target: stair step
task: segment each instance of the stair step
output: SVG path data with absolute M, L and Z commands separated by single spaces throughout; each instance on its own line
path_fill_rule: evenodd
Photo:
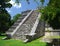
M 27 15 L 29 13 L 24 13 L 21 15 Z
M 15 23 L 20 23 L 22 21 L 18 21 Z
M 30 34 L 31 31 L 30 31 L 32 28 L 36 20 L 36 19 L 39 16 L 35 14 L 35 12 L 33 12 L 26 21 L 24 22 L 24 24 L 22 24 L 18 31 L 15 34 L 16 37 L 18 37 L 19 40 L 19 37 L 20 37 L 20 39 L 24 39 L 25 40 L 24 42 L 27 42 L 28 40 L 27 38 L 26 40 L 23 37 L 25 37 L 25 35 L 24 34 L 26 34 L 29 33 L 29 36 L 34 36 L 36 33 L 32 33 Z M 27 32 L 26 32 L 27 31 Z M 20 35 L 21 34 L 21 35 Z M 23 36 L 24 35 L 24 36 Z M 22 37 L 21 37 L 22 36 Z
M 16 26 L 12 26 L 11 28 L 16 28 Z
M 19 18 L 17 21 L 21 21 Z
M 15 29 L 17 27 L 12 27 L 9 29 Z
M 25 17 L 27 15 L 22 15 L 22 17 Z
M 19 25 L 15 23 L 13 26 L 17 26 Z
M 13 27 L 17 27 L 19 25 L 12 25 L 14 26 L 10 26 Z
M 10 26 L 13 27 L 17 27 L 15 26 Z
M 19 19 L 23 19 L 25 17 L 19 17 Z
M 1 39 L 3 40 L 7 40 L 9 38 L 5 37 L 3 38 Z
M 12 32 L 14 29 L 9 29 L 8 31 Z
M 22 42 L 28 42 L 29 39 L 27 39 Z
M 31 34 L 26 34 L 24 35 L 32 36 L 36 35 L 36 33 L 29 33 Z
M 13 23 L 17 25 L 20 23 L 15 22 L 17 23 Z
M 21 23 L 17 21 L 15 24 L 18 24 Z
M 14 26 L 11 27 L 11 29 L 9 31 L 11 31 L 12 32 L 18 26 L 19 28 L 16 29 L 16 32 L 13 35 L 14 38 L 21 39 L 24 40 L 24 42 L 28 42 L 29 41 L 29 39 L 26 39 L 26 36 L 24 34 L 29 34 L 29 36 L 34 36 L 36 33 L 30 33 L 32 28 L 33 27 L 37 18 L 39 16 L 36 14 L 36 12 L 33 11 L 33 13 L 30 14 L 30 16 L 27 17 L 27 19 L 24 21 L 24 23 L 22 23 L 21 27 L 18 26 L 21 21 L 25 18 L 26 14 L 25 14 L 20 17 L 19 17 L 19 19 L 16 21 L 16 23 L 14 23 Z M 28 15 L 29 15 L 29 14 Z M 25 24 L 25 25 L 24 25 Z

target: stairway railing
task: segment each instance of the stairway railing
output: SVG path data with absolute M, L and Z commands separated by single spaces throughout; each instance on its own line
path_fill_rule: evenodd
M 39 12 L 39 14 L 37 18 L 33 27 L 29 35 L 32 36 L 36 34 L 35 32 L 37 27 L 39 23 L 39 20 L 41 16 Z

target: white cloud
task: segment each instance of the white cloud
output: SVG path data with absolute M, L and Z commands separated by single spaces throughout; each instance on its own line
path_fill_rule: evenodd
M 11 3 L 13 7 L 20 8 L 21 8 L 21 4 L 20 2 L 18 6 L 17 2 L 16 4 L 15 1 L 12 0 L 8 3 Z
M 15 2 L 12 0 L 8 2 L 11 3 L 13 6 Z
M 6 8 L 6 9 L 9 13 L 12 12 L 9 8 Z
M 11 11 L 12 10 L 8 10 L 9 14 Z
M 13 6 L 17 8 L 20 8 L 21 7 L 21 3 L 19 3 L 19 5 L 15 3 Z

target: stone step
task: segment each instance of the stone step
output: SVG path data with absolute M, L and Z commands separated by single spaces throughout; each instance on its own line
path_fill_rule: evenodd
M 26 14 L 19 17 L 18 20 L 12 25 L 11 28 L 6 32 L 7 35 L 11 34 L 10 35 L 13 34 L 14 31 L 15 31 L 16 28 L 17 28 L 17 26 L 19 26 L 20 22 L 22 22 L 23 19 L 24 19 L 26 15 L 29 13 Z M 20 34 L 16 35 L 16 36 L 20 37 Z M 18 35 L 19 35 L 19 36 Z M 8 36 L 7 36 L 8 37 Z
M 40 41 L 44 42 L 51 43 L 52 41 L 53 40 L 48 38 L 44 38 Z
M 21 21 L 21 19 L 16 20 L 19 21 Z
M 25 16 L 21 17 L 19 17 L 19 19 L 13 24 L 9 30 L 9 32 L 13 32 L 13 31 L 19 24 Z
M 37 12 L 33 11 L 33 12 L 27 19 L 24 23 L 25 24 L 22 24 L 18 31 L 14 34 L 16 36 L 14 37 L 18 37 L 17 38 L 22 36 L 23 37 L 25 36 L 19 35 L 22 34 L 26 34 L 30 33 L 33 26 L 38 16 L 37 14 L 39 14 Z M 23 38 L 21 38 L 21 39 L 22 39 Z
M 25 16 L 21 17 L 19 17 L 19 19 L 23 19 Z
M 7 31 L 12 32 L 13 32 L 14 29 L 11 29 L 11 28 Z
M 22 15 L 22 17 L 25 17 L 27 15 Z
M 22 14 L 23 16 L 27 15 L 30 11 Z
M 16 28 L 16 26 L 12 26 L 11 28 Z
M 22 42 L 26 42 L 25 43 L 29 41 L 29 39 L 27 39 Z
M 17 22 L 14 24 L 19 24 L 21 22 Z
M 27 39 L 25 34 L 29 34 L 29 36 L 34 36 L 36 33 L 33 32 L 30 35 L 31 29 L 33 31 L 32 29 L 34 25 L 38 16 L 38 12 L 35 11 L 32 11 L 28 14 L 27 17 L 26 14 L 25 15 L 22 15 L 22 17 L 19 17 L 19 19 L 17 20 L 17 22 L 14 23 L 14 25 L 11 28 L 10 30 L 13 32 L 11 34 L 12 34 L 12 36 L 14 39 L 21 39 L 21 40 L 24 40 L 24 42 L 27 42 L 29 39 Z M 26 17 L 25 16 L 26 16 Z M 22 21 L 23 20 L 23 21 Z M 21 22 L 21 23 L 20 22 Z M 12 29 L 12 30 L 11 29 Z M 15 30 L 14 29 L 15 29 Z
M 20 23 L 22 21 L 20 20 L 19 22 L 19 20 L 15 23 Z
M 28 14 L 24 14 L 21 16 L 26 16 Z
M 11 26 L 18 26 L 18 23 L 16 23 Z

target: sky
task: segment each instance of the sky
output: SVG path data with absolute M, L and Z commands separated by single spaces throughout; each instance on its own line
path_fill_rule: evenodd
M 10 3 L 12 4 L 12 7 L 10 8 L 6 8 L 6 9 L 9 13 L 13 19 L 13 15 L 14 16 L 17 14 L 19 14 L 24 11 L 29 10 L 30 10 L 34 9 L 32 10 L 37 9 L 38 6 L 36 2 L 33 1 L 35 0 L 29 0 L 30 4 L 29 4 L 24 0 L 22 0 L 19 4 L 19 5 L 15 3 L 15 0 L 12 0 L 7 3 Z M 48 2 L 48 0 L 45 0 L 44 6 L 45 4 L 45 7 Z M 38 4 L 39 2 L 41 4 L 39 1 L 39 0 L 38 0 Z

